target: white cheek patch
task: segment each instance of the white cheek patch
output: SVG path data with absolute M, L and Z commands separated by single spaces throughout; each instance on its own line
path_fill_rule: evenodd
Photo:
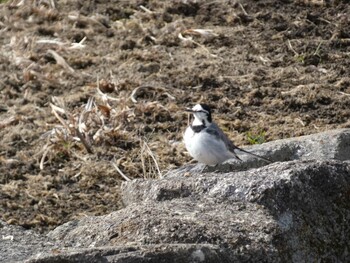
M 203 125 L 203 121 L 199 119 L 196 117 L 195 116 L 193 123 L 192 124 L 193 126 L 197 126 L 198 124 L 198 126 Z

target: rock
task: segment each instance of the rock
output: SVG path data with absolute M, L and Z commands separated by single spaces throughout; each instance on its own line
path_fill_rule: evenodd
M 205 254 L 203 262 L 228 262 L 306 262 L 334 260 L 344 261 L 348 258 L 350 231 L 348 224 L 350 217 L 349 191 L 350 187 L 350 164 L 342 161 L 323 161 L 307 160 L 272 164 L 258 169 L 218 175 L 214 173 L 199 174 L 194 177 L 167 178 L 160 180 L 135 180 L 124 185 L 123 192 L 129 192 L 128 207 L 105 216 L 89 217 L 64 224 L 49 233 L 48 237 L 56 241 L 56 245 L 76 249 L 92 248 L 94 252 L 98 248 L 133 247 L 134 255 L 119 251 L 118 257 L 106 262 L 119 262 L 120 257 L 131 262 L 149 262 L 147 257 L 139 258 L 143 251 L 155 251 L 155 246 L 160 250 L 159 255 L 153 254 L 151 262 L 158 262 L 176 248 L 176 252 L 164 262 L 196 262 L 190 255 L 198 248 Z M 200 245 L 210 245 L 205 253 Z
M 38 253 L 40 251 L 49 251 L 53 246 L 48 237 L 41 235 L 30 230 L 27 230 L 22 227 L 10 225 L 0 220 L 0 262 L 22 262 L 26 259 L 31 255 Z
M 350 163 L 344 160 L 350 160 L 349 130 L 340 130 L 274 142 L 250 148 L 254 152 L 280 161 L 257 168 L 250 168 L 250 157 L 241 163 L 230 163 L 216 168 L 216 172 L 200 172 L 201 168 L 197 166 L 179 169 L 168 173 L 166 177 L 156 180 L 134 180 L 123 184 L 122 190 L 124 209 L 103 216 L 87 217 L 64 224 L 38 239 L 42 247 L 35 246 L 29 250 L 23 249 L 25 256 L 16 256 L 18 260 L 26 258 L 30 262 L 219 262 L 347 262 L 349 258 L 350 220 Z M 9 255 L 17 254 L 15 246 Z M 222 172 L 229 168 L 235 169 L 228 172 Z M 29 235 L 24 231 L 23 236 Z
M 206 244 L 191 245 L 177 244 L 164 244 L 166 245 L 136 246 L 120 246 L 91 248 L 76 248 L 68 250 L 62 249 L 61 251 L 57 250 L 56 254 L 43 254 L 40 258 L 32 259 L 26 262 L 46 263 L 59 262 L 110 262 L 119 263 L 142 262 L 158 263 L 159 262 L 174 262 L 175 258 L 179 262 L 188 262 L 189 258 L 193 262 L 231 262 L 227 256 L 224 249 L 217 246 Z
M 268 156 L 275 161 L 300 160 L 312 160 L 310 159 L 325 160 L 333 159 L 342 160 L 350 160 L 350 129 L 339 129 L 310 135 L 287 139 L 279 140 L 254 146 L 251 148 Z

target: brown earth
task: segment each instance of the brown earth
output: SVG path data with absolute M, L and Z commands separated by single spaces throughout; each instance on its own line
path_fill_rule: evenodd
M 205 101 L 214 107 L 215 119 L 239 146 L 261 141 L 267 141 L 309 134 L 336 128 L 349 127 L 350 87 L 349 69 L 350 63 L 350 8 L 345 1 L 276 1 L 183 1 L 134 0 L 130 1 L 18 1 L 0 4 L 0 219 L 10 223 L 45 231 L 65 222 L 82 216 L 104 214 L 121 208 L 119 188 L 124 178 L 116 170 L 112 162 L 128 177 L 158 177 L 157 166 L 162 171 L 183 165 L 191 160 L 180 141 L 188 120 L 183 108 Z M 90 97 L 94 98 L 92 106 L 84 111 Z

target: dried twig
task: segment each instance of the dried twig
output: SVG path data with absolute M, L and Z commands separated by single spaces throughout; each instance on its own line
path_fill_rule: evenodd
M 140 8 L 141 9 L 147 13 L 152 14 L 154 13 L 149 9 L 145 7 L 142 5 L 139 6 Z
M 61 66 L 72 73 L 74 73 L 75 72 L 73 68 L 70 67 L 63 57 L 62 57 L 56 52 L 50 49 L 49 51 L 48 49 L 48 53 L 52 55 L 55 60 L 56 60 L 57 64 L 61 65 Z
M 339 94 L 347 96 L 350 96 L 350 94 L 349 93 L 341 92 L 343 91 L 338 91 Z
M 60 108 L 55 105 L 51 103 L 49 104 L 52 109 L 52 111 L 55 116 L 59 121 L 67 130 L 68 131 L 70 130 L 69 126 L 67 124 L 63 119 L 58 113 L 58 112 L 65 113 L 64 109 Z
M 130 98 L 133 103 L 137 103 L 137 101 L 135 97 L 135 96 L 137 92 L 141 87 L 136 87 L 138 88 L 135 88 L 132 92 L 130 96 Z
M 39 166 L 40 170 L 43 170 L 44 169 L 44 165 L 45 159 L 50 150 L 53 148 L 53 145 L 46 144 L 43 149 L 43 154 L 41 159 L 40 162 Z
M 178 35 L 178 38 L 182 41 L 186 43 L 192 43 L 200 47 L 205 51 L 211 56 L 213 57 L 217 57 L 217 55 L 211 54 L 211 53 L 206 47 L 195 41 L 190 37 L 184 37 L 180 32 Z
M 249 16 L 248 14 L 241 3 L 239 3 L 239 5 L 241 9 L 244 14 L 244 15 Z
M 117 165 L 115 161 L 115 159 L 112 161 L 111 162 L 112 165 L 120 175 L 127 181 L 131 181 L 131 179 L 126 176 L 120 169 Z
M 299 56 L 299 52 L 298 54 L 293 48 L 289 39 L 287 42 L 287 44 L 289 48 L 294 54 L 295 56 Z
M 153 160 L 158 173 L 158 178 L 162 178 L 162 175 L 160 171 L 158 163 L 153 153 L 148 145 L 146 141 L 144 141 L 144 145 L 145 145 L 149 154 Z
M 150 156 L 154 163 L 154 165 L 156 169 L 158 174 L 158 178 L 162 178 L 162 175 L 160 171 L 158 163 L 153 153 L 148 145 L 146 141 L 143 140 L 142 142 L 141 153 L 141 160 L 144 177 L 146 177 L 147 171 L 145 161 L 144 153 L 147 152 L 148 155 Z
M 188 29 L 182 32 L 185 34 L 198 35 L 198 36 L 207 37 L 205 38 L 210 37 L 216 37 L 219 35 L 215 33 L 214 34 L 213 30 L 209 29 Z
M 36 43 L 41 44 L 52 44 L 56 45 L 63 46 L 66 44 L 58 40 L 54 39 L 40 39 L 36 41 Z
M 304 128 L 306 126 L 304 122 L 299 118 L 295 118 L 294 121 L 299 122 Z
M 80 132 L 78 128 L 76 130 L 76 134 L 86 149 L 88 153 L 92 154 L 93 153 L 92 149 L 90 145 L 87 141 L 83 134 Z
M 68 48 L 70 49 L 81 49 L 86 47 L 87 46 L 83 44 L 87 38 L 86 35 L 80 42 L 76 43 L 71 43 L 71 47 Z

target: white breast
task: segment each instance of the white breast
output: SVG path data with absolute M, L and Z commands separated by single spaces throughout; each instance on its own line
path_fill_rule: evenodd
M 188 127 L 185 132 L 184 136 L 184 140 L 186 148 L 192 157 L 199 162 L 207 165 L 212 166 L 216 165 L 234 157 L 234 155 L 228 151 L 223 141 L 217 139 L 212 135 L 205 132 L 205 129 L 198 133 L 194 132 L 191 127 Z

